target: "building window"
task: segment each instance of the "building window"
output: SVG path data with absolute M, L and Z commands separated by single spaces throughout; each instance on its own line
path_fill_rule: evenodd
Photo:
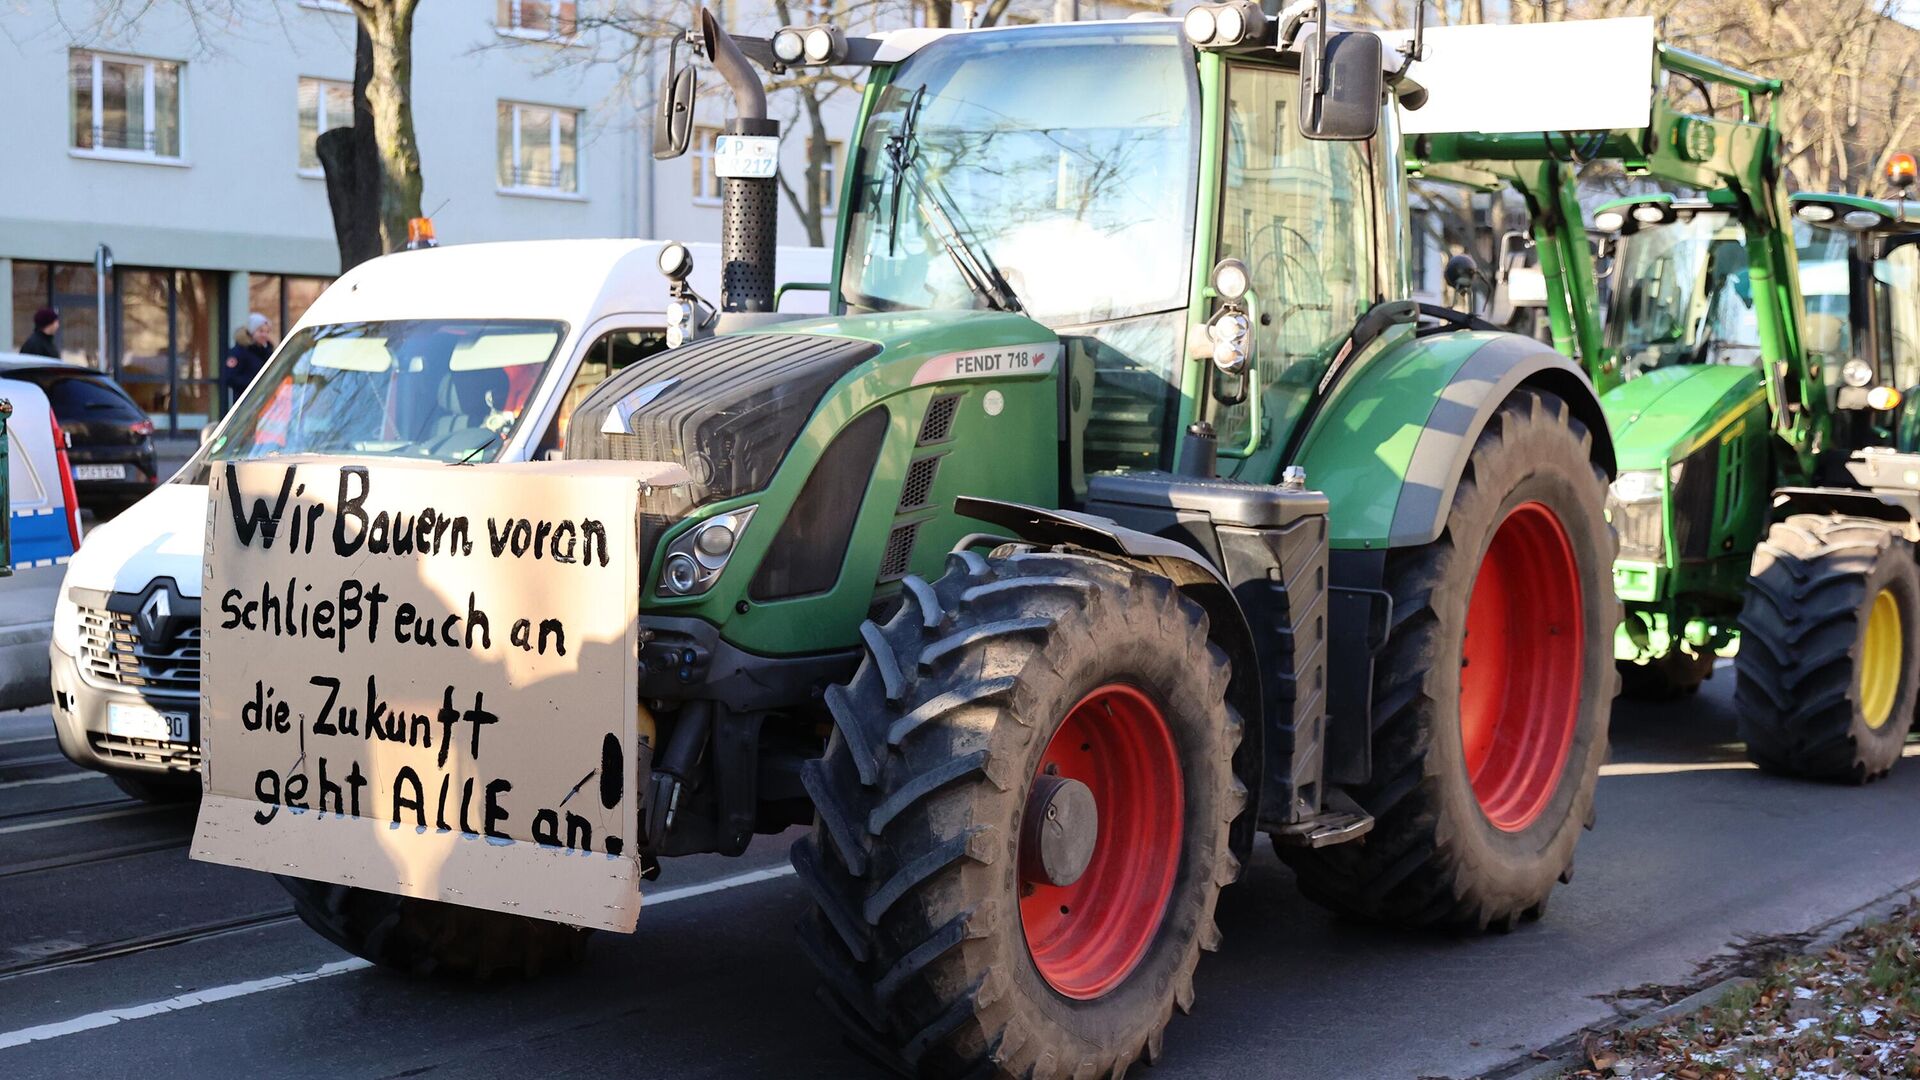
M 720 128 L 701 126 L 696 127 L 691 144 L 692 196 L 696 203 L 718 203 L 722 196 L 722 183 L 715 171 L 714 161 Z
M 302 76 L 298 85 L 299 131 L 299 156 L 298 167 L 301 173 L 312 176 L 323 175 L 316 148 L 318 135 L 335 128 L 350 127 L 353 121 L 353 96 L 351 83 Z
M 92 155 L 133 160 L 179 160 L 183 154 L 183 126 L 181 120 L 183 65 L 177 62 L 75 50 L 70 53 L 72 116 L 72 147 L 77 151 Z
M 844 155 L 844 143 L 834 140 L 829 140 L 820 175 L 820 196 L 822 212 L 827 215 L 832 215 L 837 211 L 838 194 L 837 181 Z M 810 136 L 808 142 L 810 160 L 813 151 L 814 139 Z
M 579 191 L 577 168 L 579 110 L 502 101 L 498 105 L 499 185 L 504 190 L 516 192 L 575 194 Z
M 576 3 L 572 0 L 497 0 L 497 25 L 501 33 L 541 39 L 571 40 L 576 34 Z

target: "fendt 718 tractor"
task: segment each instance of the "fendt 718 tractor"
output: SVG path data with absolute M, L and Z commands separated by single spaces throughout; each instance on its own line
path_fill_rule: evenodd
M 1614 459 L 1598 399 L 1577 363 L 1530 338 L 1467 328 L 1468 316 L 1406 300 L 1404 175 L 1394 105 L 1424 96 L 1374 34 L 1323 34 L 1325 4 L 1274 13 L 1237 1 L 1167 19 L 851 36 L 824 26 L 735 41 L 705 13 L 699 41 L 737 106 L 715 155 L 724 184 L 723 289 L 713 305 L 684 288 L 667 351 L 628 366 L 579 403 L 565 447 L 582 475 L 641 468 L 638 677 L 645 756 L 630 766 L 611 755 L 563 791 L 570 854 L 581 804 L 618 804 L 624 767 L 637 775 L 639 834 L 593 860 L 742 852 L 754 836 L 812 824 L 791 855 L 815 907 L 802 936 L 852 1041 L 886 1065 L 921 1075 L 1109 1076 L 1157 1055 L 1172 1012 L 1191 1008 L 1199 953 L 1219 947 L 1214 903 L 1265 832 L 1311 898 L 1340 912 L 1407 925 L 1506 930 L 1540 915 L 1591 817 L 1614 674 L 1613 540 L 1603 510 Z M 573 956 L 583 933 L 479 892 L 448 889 L 396 847 L 434 836 L 417 782 L 372 831 L 336 842 L 353 873 L 288 883 L 304 920 L 360 955 L 403 970 L 471 975 L 536 969 Z M 781 317 L 772 276 L 775 135 L 750 58 L 771 71 L 828 63 L 868 69 L 841 204 L 830 317 Z M 440 786 L 439 832 L 484 817 L 489 860 L 527 841 L 519 788 Z M 685 150 L 693 69 L 670 73 L 656 153 Z M 460 704 L 447 689 L 455 760 L 497 737 L 509 719 Z M 377 463 L 340 470 L 342 493 L 395 484 Z M 223 786 L 222 748 L 257 737 L 216 730 L 207 747 L 210 786 Z M 253 824 L 202 816 L 200 845 L 215 848 Z M 215 512 L 215 582 L 243 500 Z M 425 682 L 448 650 L 407 647 L 404 671 Z M 686 257 L 669 248 L 661 269 L 681 279 Z M 383 363 L 356 346 L 338 364 Z M 557 348 L 594 347 L 578 327 Z
M 1662 45 L 1655 48 L 1655 73 L 1680 80 L 1704 101 L 1701 115 L 1681 112 L 1667 86 L 1658 84 L 1645 129 L 1522 137 L 1441 135 L 1419 138 L 1411 160 L 1457 180 L 1512 183 L 1529 201 L 1557 345 L 1583 360 L 1602 393 L 1621 472 L 1609 492 L 1608 513 L 1621 541 L 1614 582 L 1627 611 L 1617 641 L 1628 693 L 1659 696 L 1690 691 L 1711 673 L 1715 652 L 1740 638 L 1737 667 L 1740 726 L 1752 760 L 1774 771 L 1859 782 L 1884 774 L 1897 759 L 1912 721 L 1920 666 L 1920 600 L 1913 569 L 1920 473 L 1887 454 L 1901 397 L 1895 371 L 1874 357 L 1892 345 L 1880 327 L 1915 301 L 1864 288 L 1877 255 L 1848 260 L 1846 240 L 1818 229 L 1795 244 L 1773 111 L 1780 84 Z M 1702 193 L 1698 198 L 1653 193 L 1601 205 L 1593 214 L 1596 229 L 1613 235 L 1611 303 L 1603 331 L 1574 183 L 1578 165 L 1600 158 Z M 1875 252 L 1899 249 L 1897 210 L 1839 196 L 1805 196 L 1799 215 L 1877 236 Z M 1808 265 L 1822 278 L 1818 306 L 1802 299 Z

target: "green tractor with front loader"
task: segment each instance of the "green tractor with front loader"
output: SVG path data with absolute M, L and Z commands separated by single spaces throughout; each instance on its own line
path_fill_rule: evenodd
M 676 291 L 665 352 L 629 364 L 577 404 L 560 463 L 600 477 L 639 469 L 637 697 L 643 755 L 623 763 L 619 737 L 560 802 L 570 855 L 581 803 L 620 806 L 628 767 L 639 788 L 638 831 L 566 872 L 744 850 L 754 836 L 810 825 L 791 857 L 814 905 L 802 938 L 851 1041 L 884 1064 L 915 1075 L 1114 1076 L 1159 1055 L 1170 1016 L 1193 1007 L 1199 955 L 1220 945 L 1214 906 L 1264 832 L 1312 899 L 1342 913 L 1406 925 L 1504 931 L 1540 916 L 1590 822 L 1615 675 L 1614 539 L 1604 515 L 1614 456 L 1600 402 L 1577 363 L 1546 346 L 1407 299 L 1404 173 L 1394 107 L 1426 96 L 1376 35 L 1328 32 L 1325 3 L 1276 12 L 1237 0 L 1165 19 L 852 37 L 825 25 L 736 41 L 704 12 L 697 47 L 727 81 L 736 111 L 715 149 L 726 201 L 719 296 L 697 295 L 684 248 L 660 257 Z M 551 967 L 578 950 L 557 897 L 494 903 L 491 888 L 449 889 L 382 820 L 374 839 L 343 844 L 328 882 L 288 879 L 303 919 L 365 958 L 410 971 L 473 975 Z M 783 317 L 773 276 L 777 135 L 754 63 L 769 71 L 850 65 L 867 69 L 839 210 L 830 316 Z M 466 781 L 489 847 L 457 870 L 477 877 L 525 841 L 514 788 Z M 668 73 L 655 153 L 684 153 L 690 132 L 693 68 Z M 450 686 L 442 720 L 476 749 L 507 719 L 457 705 Z M 457 779 L 439 788 L 449 866 L 469 810 Z M 229 535 L 246 517 L 238 494 L 211 531 L 215 581 Z M 418 779 L 392 812 L 433 840 Z M 252 827 L 236 812 L 200 829 L 209 851 Z M 340 478 L 342 493 L 392 484 L 374 464 Z M 207 757 L 218 788 L 222 745 L 254 736 L 216 730 Z M 408 667 L 427 673 L 447 651 L 409 650 Z M 343 347 L 338 365 L 378 363 Z
M 1602 392 L 1619 466 L 1607 507 L 1621 544 L 1613 578 L 1626 612 L 1616 640 L 1627 695 L 1663 698 L 1691 692 L 1711 675 L 1717 653 L 1739 641 L 1736 675 L 1742 737 L 1754 762 L 1778 772 L 1860 782 L 1882 775 L 1897 761 L 1912 721 L 1920 672 L 1920 592 L 1914 584 L 1915 473 L 1891 456 L 1902 393 L 1890 361 L 1890 318 L 1910 319 L 1914 293 L 1889 300 L 1887 283 L 1871 286 L 1878 257 L 1901 249 L 1898 211 L 1844 196 L 1796 196 L 1798 231 L 1783 184 L 1781 138 L 1773 119 L 1780 83 L 1658 44 L 1651 106 L 1645 127 L 1523 136 L 1438 135 L 1417 137 L 1409 156 L 1416 168 L 1466 183 L 1513 185 L 1528 201 L 1557 347 L 1580 358 Z M 1700 194 L 1645 193 L 1599 205 L 1592 222 L 1609 240 L 1610 303 L 1603 319 L 1575 182 L 1580 165 L 1603 159 Z M 1849 231 L 1873 238 L 1874 254 L 1854 252 Z M 1812 300 L 1803 289 L 1811 268 L 1821 284 Z

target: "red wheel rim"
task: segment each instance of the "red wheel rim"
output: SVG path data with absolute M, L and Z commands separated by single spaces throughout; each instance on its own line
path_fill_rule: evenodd
M 1050 773 L 1079 781 L 1091 791 L 1098 811 L 1098 833 L 1091 859 L 1078 879 L 1062 887 L 1040 880 L 1021 879 L 1020 915 L 1026 942 L 1038 971 L 1055 991 L 1081 1001 L 1099 997 L 1123 981 L 1142 958 L 1157 933 L 1170 899 L 1179 861 L 1184 806 L 1182 777 L 1172 737 L 1160 708 L 1138 688 L 1114 682 L 1092 691 L 1071 709 L 1043 753 L 1034 779 Z
M 1526 502 L 1514 508 L 1499 525 L 1478 570 L 1469 604 L 1461 661 L 1460 716 L 1464 757 L 1474 793 L 1486 820 L 1502 831 L 1519 832 L 1536 822 L 1552 800 L 1573 739 L 1581 690 L 1584 643 L 1583 603 L 1577 563 L 1566 532 L 1556 515 L 1540 502 Z

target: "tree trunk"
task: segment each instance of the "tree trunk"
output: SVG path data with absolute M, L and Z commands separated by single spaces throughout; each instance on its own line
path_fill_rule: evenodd
M 356 34 L 353 125 L 319 134 L 315 147 L 322 167 L 340 255 L 340 273 L 382 254 L 379 225 L 380 177 L 374 125 L 368 98 L 368 86 L 373 70 L 373 47 L 364 26 Z
M 377 147 L 379 179 L 379 236 L 383 252 L 401 250 L 406 244 L 409 219 L 421 216 L 423 179 L 410 102 L 411 37 L 417 0 L 354 0 L 355 11 L 372 44 L 372 73 L 366 89 Z

